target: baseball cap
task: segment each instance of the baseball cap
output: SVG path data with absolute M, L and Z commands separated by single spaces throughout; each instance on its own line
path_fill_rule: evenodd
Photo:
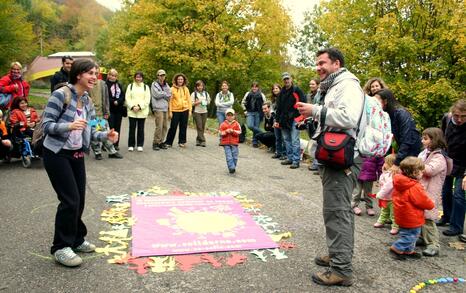
M 229 113 L 234 115 L 235 113 L 234 109 L 230 108 L 226 110 L 225 113 L 225 114 L 229 114 Z
M 291 78 L 291 76 L 288 72 L 284 72 L 283 74 L 282 72 L 282 77 L 283 81 L 285 79 Z
M 166 72 L 162 69 L 161 69 L 157 71 L 157 76 L 162 75 L 166 75 Z

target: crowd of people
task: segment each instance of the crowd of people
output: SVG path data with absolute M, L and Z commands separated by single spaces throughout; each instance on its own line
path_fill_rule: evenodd
M 466 242 L 464 234 L 466 173 L 466 103 L 463 98 L 455 102 L 443 117 L 441 128 L 429 127 L 420 133 L 410 112 L 399 103 L 387 84 L 379 78 L 371 78 L 362 88 L 358 78 L 346 69 L 343 55 L 336 47 L 317 51 L 316 65 L 319 78 L 310 79 L 308 96 L 295 84 L 289 72 L 282 73 L 283 84 L 273 84 L 269 99 L 262 91 L 258 82 L 253 82 L 241 100 L 248 128 L 252 133 L 252 147 L 265 146 L 281 164 L 297 170 L 300 166 L 301 156 L 300 129 L 305 129 L 314 142 L 310 152 L 314 157 L 309 168 L 321 176 L 323 191 L 323 213 L 328 251 L 314 259 L 317 265 L 328 267 L 327 271 L 314 273 L 311 279 L 318 284 L 348 286 L 353 284 L 354 216 L 363 216 L 362 203 L 368 216 L 376 216 L 374 204 L 378 203 L 380 214 L 372 227 L 381 229 L 390 224 L 390 234 L 399 237 L 387 250 L 397 260 L 416 259 L 421 257 L 414 247 L 423 245 L 422 255 L 432 257 L 440 254 L 440 233 L 437 226 L 448 226 L 442 233 L 446 236 L 458 236 Z M 96 247 L 84 239 L 87 232 L 81 217 L 84 207 L 85 189 L 84 152 L 92 150 L 96 160 L 102 160 L 102 149 L 108 150 L 108 157 L 121 159 L 119 137 L 123 117 L 129 118 L 128 152 L 144 152 L 144 123 L 151 111 L 156 125 L 151 146 L 155 152 L 173 147 L 177 131 L 179 148 L 186 148 L 188 119 L 192 114 L 197 133 L 195 146 L 206 147 L 205 133 L 208 109 L 211 99 L 202 80 L 196 81 L 192 93 L 188 87 L 188 78 L 182 73 L 174 74 L 171 87 L 167 82 L 165 69 L 157 70 L 157 78 L 150 86 L 145 83 L 143 72 L 138 71 L 133 75 L 134 81 L 124 88 L 118 80 L 118 72 L 114 69 L 109 70 L 105 81 L 99 79 L 99 68 L 93 61 L 77 60 L 65 55 L 62 60 L 64 66 L 51 79 L 51 95 L 43 114 L 44 144 L 44 166 L 60 202 L 57 211 L 54 240 L 51 252 L 58 262 L 66 266 L 77 266 L 83 261 L 75 252 L 92 252 Z M 17 130 L 29 136 L 39 120 L 35 110 L 28 106 L 29 85 L 21 78 L 21 64 L 14 62 L 8 75 L 0 79 L 0 92 L 10 95 L 10 100 L 3 102 L 3 109 L 11 110 L 9 118 L 12 125 L 18 125 Z M 215 97 L 216 114 L 218 122 L 219 145 L 223 146 L 229 174 L 234 174 L 237 168 L 240 137 L 242 130 L 232 106 L 235 100 L 228 81 L 222 81 L 220 90 Z M 1 123 L 2 140 L 0 146 L 5 153 L 12 145 Z M 345 139 L 332 149 L 327 144 L 326 138 L 343 134 Z M 378 191 L 374 193 L 374 181 L 379 183 Z M 345 162 L 338 161 L 340 155 Z

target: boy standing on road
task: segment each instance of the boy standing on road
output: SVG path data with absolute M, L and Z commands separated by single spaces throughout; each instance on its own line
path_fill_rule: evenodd
M 221 144 L 224 148 L 226 159 L 228 169 L 230 174 L 235 174 L 238 157 L 238 152 L 239 136 L 241 133 L 241 127 L 239 123 L 235 119 L 235 111 L 230 108 L 225 111 L 226 116 L 226 120 L 220 125 L 219 130 L 221 137 Z

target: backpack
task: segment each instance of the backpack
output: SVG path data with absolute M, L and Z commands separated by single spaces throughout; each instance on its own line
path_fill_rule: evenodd
M 45 111 L 41 114 L 41 118 L 39 122 L 37 123 L 33 132 L 31 143 L 32 146 L 35 154 L 42 154 L 44 137 L 43 120 L 44 122 Z M 67 86 L 62 86 L 65 98 L 64 101 L 63 108 L 58 118 L 58 120 L 59 120 L 66 110 L 71 101 L 71 95 L 72 97 L 71 89 Z
M 389 115 L 383 109 L 379 102 L 374 97 L 366 96 L 365 109 L 367 125 L 366 126 L 365 132 L 360 142 L 359 149 L 360 153 L 365 156 L 377 156 L 381 157 L 385 156 L 391 145 L 393 135 L 391 131 L 391 123 Z

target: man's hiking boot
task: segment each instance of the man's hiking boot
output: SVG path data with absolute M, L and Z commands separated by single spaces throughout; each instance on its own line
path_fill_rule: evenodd
M 315 263 L 316 264 L 320 266 L 329 267 L 330 265 L 330 256 L 328 255 L 324 255 L 326 256 L 319 256 L 315 257 L 314 261 Z
M 312 280 L 316 283 L 320 285 L 331 286 L 350 286 L 354 283 L 351 277 L 346 277 L 342 276 L 335 272 L 328 270 L 329 271 L 314 273 L 312 276 Z

